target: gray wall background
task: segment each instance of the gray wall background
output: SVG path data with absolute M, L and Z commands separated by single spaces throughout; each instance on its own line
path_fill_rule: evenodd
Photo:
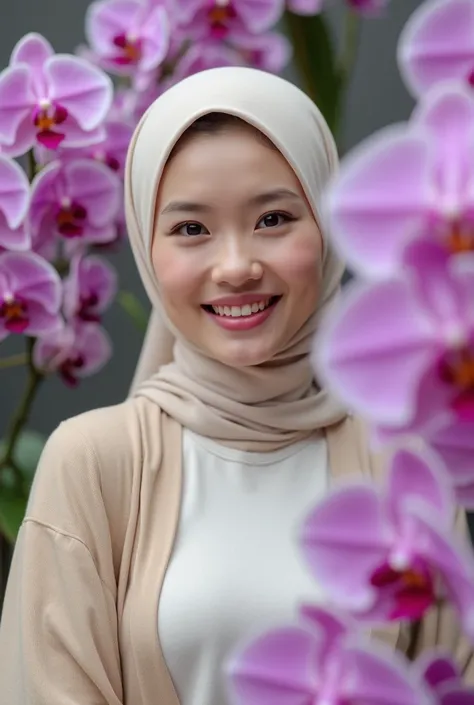
M 398 36 L 407 18 L 419 4 L 419 0 L 393 0 L 385 18 L 364 22 L 360 51 L 349 92 L 343 136 L 344 148 L 349 148 L 382 126 L 407 118 L 413 104 L 400 80 L 396 66 L 395 53 Z M 34 406 L 29 426 L 44 433 L 50 433 L 61 420 L 95 407 L 119 403 L 127 393 L 140 347 L 140 336 L 128 317 L 116 304 L 105 317 L 105 324 L 114 344 L 114 356 L 102 373 L 87 379 L 75 390 L 68 389 L 59 380 L 51 379 L 43 387 Z M 70 52 L 83 40 L 83 18 L 88 2 L 84 0 L 8 0 L 0 27 L 0 67 L 5 66 L 15 42 L 26 32 L 36 31 L 44 35 L 59 52 Z M 23 369 L 0 370 L 0 437 L 4 434 L 10 417 L 22 393 L 25 380 Z M 129 248 L 125 246 L 119 254 L 112 257 L 111 261 L 118 269 L 122 288 L 133 290 L 146 305 L 146 298 L 138 278 Z M 22 339 L 10 339 L 0 344 L 0 358 L 23 350 Z M 336 31 L 340 25 L 342 0 L 327 0 L 331 20 Z M 288 77 L 294 79 L 294 74 L 289 70 Z

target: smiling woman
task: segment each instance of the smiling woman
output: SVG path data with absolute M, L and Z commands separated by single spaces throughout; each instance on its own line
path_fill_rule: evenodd
M 178 142 L 166 164 L 158 193 L 152 257 L 164 308 L 168 317 L 186 339 L 210 357 L 230 366 L 258 365 L 270 359 L 290 340 L 309 318 L 316 307 L 320 284 L 323 239 L 296 174 L 272 143 L 246 122 L 225 114 L 214 113 L 196 121 Z
M 337 298 L 343 267 L 332 251 L 320 222 L 320 195 L 337 166 L 337 153 L 331 134 L 318 109 L 299 89 L 278 77 L 250 69 L 222 68 L 196 74 L 165 92 L 144 115 L 131 141 L 125 174 L 127 226 L 137 266 L 154 309 L 132 396 L 122 404 L 84 414 L 61 425 L 49 440 L 38 468 L 26 517 L 16 545 L 0 635 L 0 692 L 7 705 L 69 704 L 74 705 L 223 705 L 229 701 L 224 667 L 239 643 L 254 631 L 295 618 L 300 602 L 323 603 L 324 595 L 296 551 L 294 535 L 304 517 L 336 479 L 348 474 L 367 477 L 376 470 L 360 423 L 330 397 L 315 378 L 309 355 L 322 313 Z M 440 620 L 441 610 L 434 610 L 434 619 L 420 626 L 420 648 L 438 642 L 465 649 L 451 620 Z M 385 639 L 406 650 L 403 631 L 393 628 Z

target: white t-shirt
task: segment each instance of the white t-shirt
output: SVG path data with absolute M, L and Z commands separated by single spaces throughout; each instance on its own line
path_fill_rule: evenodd
M 165 658 L 182 705 L 224 705 L 228 702 L 223 666 L 238 645 L 268 628 L 294 622 L 300 602 L 318 603 L 320 596 L 317 584 L 308 572 L 297 545 L 298 531 L 308 512 L 327 490 L 328 468 L 326 443 L 322 435 L 316 434 L 310 439 L 276 451 L 264 453 L 245 452 L 231 449 L 185 430 L 183 438 L 183 493 L 177 537 L 162 589 L 158 618 L 159 637 Z

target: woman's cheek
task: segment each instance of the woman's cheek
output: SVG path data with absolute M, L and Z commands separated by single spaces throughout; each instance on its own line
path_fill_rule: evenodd
M 170 298 L 172 297 L 181 299 L 186 298 L 186 293 L 193 291 L 199 279 L 197 261 L 192 255 L 192 247 L 187 251 L 180 251 L 177 247 L 157 247 L 153 252 L 153 263 L 159 286 L 163 297 Z

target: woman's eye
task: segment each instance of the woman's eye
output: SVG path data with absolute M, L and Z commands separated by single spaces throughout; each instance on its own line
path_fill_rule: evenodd
M 194 222 L 187 222 L 177 227 L 174 231 L 174 233 L 190 237 L 191 236 L 197 236 L 205 234 L 209 234 L 209 232 L 202 224 Z
M 291 217 L 283 213 L 279 212 L 273 212 L 267 214 L 261 218 L 257 225 L 257 229 L 267 228 L 271 228 L 279 226 L 291 220 Z

